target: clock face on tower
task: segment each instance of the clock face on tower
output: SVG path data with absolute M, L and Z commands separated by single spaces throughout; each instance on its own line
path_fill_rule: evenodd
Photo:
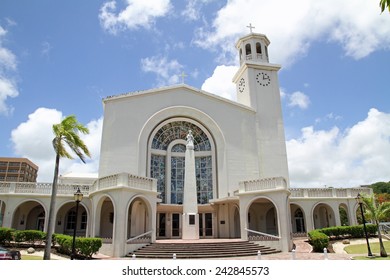
M 238 84 L 238 89 L 241 94 L 244 90 L 245 88 L 245 79 L 243 78 L 241 78 Z
M 266 86 L 270 85 L 271 81 L 271 79 L 269 75 L 267 73 L 263 72 L 259 72 L 256 76 L 256 80 L 258 84 L 262 86 Z

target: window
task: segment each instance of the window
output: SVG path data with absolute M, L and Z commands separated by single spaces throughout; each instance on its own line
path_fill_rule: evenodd
M 214 196 L 215 177 L 213 168 L 214 156 L 213 145 L 211 141 L 211 136 L 206 133 L 208 131 L 192 121 L 184 120 L 181 118 L 171 121 L 167 121 L 157 127 L 152 134 L 150 146 L 150 164 L 149 171 L 150 177 L 157 179 L 157 191 L 161 193 L 162 203 L 173 204 L 183 204 L 185 170 L 186 137 L 190 129 L 194 137 L 194 142 L 197 194 L 197 200 L 199 204 L 207 204 Z
M 262 52 L 261 45 L 258 41 L 256 44 L 256 48 L 257 58 L 260 58 L 261 60 L 262 56 Z
M 85 230 L 87 227 L 87 215 L 86 211 L 83 211 L 82 215 L 81 216 L 81 223 L 80 228 L 81 230 Z
M 251 53 L 251 48 L 250 44 L 247 44 L 245 45 L 246 55 L 250 55 Z
M 76 216 L 76 212 L 72 210 L 70 211 L 69 212 L 67 217 L 66 228 L 68 230 L 73 230 L 75 227 Z
M 184 181 L 185 167 L 185 157 L 171 157 L 171 203 L 174 204 L 182 204 L 183 202 Z

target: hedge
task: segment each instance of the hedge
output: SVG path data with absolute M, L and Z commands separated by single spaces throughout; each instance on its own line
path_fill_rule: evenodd
M 75 244 L 76 254 L 84 258 L 90 259 L 94 253 L 97 253 L 102 245 L 102 241 L 101 238 L 92 238 L 80 237 L 76 237 Z M 72 236 L 60 234 L 56 234 L 53 238 L 54 242 L 58 244 L 59 246 L 57 250 L 61 253 L 70 255 L 71 254 L 73 238 Z
M 357 225 L 353 226 L 341 226 L 331 227 L 319 229 L 317 230 L 325 234 L 330 238 L 333 239 L 354 238 L 361 238 L 365 236 L 364 232 L 364 228 L 363 225 Z M 377 233 L 377 226 L 373 224 L 366 224 L 366 227 L 368 235 L 376 235 Z
M 4 244 L 9 243 L 12 241 L 13 241 L 13 232 L 16 230 L 9 228 L 0 227 L 0 244 Z
M 365 236 L 364 231 L 363 225 L 357 225 L 355 226 L 340 226 L 325 228 L 318 229 L 308 232 L 309 240 L 313 247 L 313 250 L 317 252 L 323 252 L 323 249 L 329 245 L 329 240 L 332 239 L 357 238 L 361 238 Z M 373 224 L 366 224 L 367 232 L 369 236 L 376 235 L 377 233 L 377 226 Z
M 38 242 L 44 243 L 46 237 L 46 233 L 41 231 L 35 230 L 17 230 L 9 228 L 0 228 L 0 244 L 4 244 L 13 242 L 20 243 L 28 243 L 32 246 Z M 76 254 L 82 258 L 90 259 L 94 253 L 98 252 L 102 245 L 102 241 L 101 238 L 96 238 L 76 237 L 75 244 Z M 53 244 L 57 245 L 56 247 L 58 252 L 70 255 L 73 241 L 73 237 L 68 235 L 53 233 Z
M 14 233 L 14 241 L 18 243 L 24 242 L 33 245 L 37 242 L 42 243 L 44 242 L 46 237 L 46 233 L 38 230 L 16 230 Z

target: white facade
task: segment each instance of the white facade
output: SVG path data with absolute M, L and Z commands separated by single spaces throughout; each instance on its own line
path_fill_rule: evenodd
M 269 39 L 263 34 L 252 33 L 238 40 L 236 47 L 240 56 L 240 67 L 233 79 L 237 86 L 237 103 L 183 84 L 104 98 L 104 118 L 99 171 L 98 178 L 90 178 L 86 181 L 63 180 L 60 185 L 56 213 L 55 232 L 65 232 L 75 227 L 72 223 L 74 206 L 71 195 L 79 186 L 85 195 L 81 204 L 85 211 L 80 211 L 77 226 L 80 235 L 100 236 L 107 242 L 102 250 L 113 256 L 123 256 L 136 247 L 136 243 L 152 242 L 157 239 L 196 238 L 241 238 L 263 243 L 285 251 L 291 250 L 293 234 L 305 233 L 315 228 L 341 224 L 340 207 L 346 211 L 348 224 L 356 223 L 356 204 L 354 200 L 357 194 L 371 191 L 367 189 L 290 189 L 278 76 L 279 65 L 269 63 L 268 52 Z M 47 226 L 46 215 L 49 204 L 49 187 L 38 184 L 0 183 L 0 225 L 21 229 L 32 228 Z M 190 173 L 186 153 L 186 137 L 190 129 L 193 133 L 194 143 L 191 165 L 195 165 L 195 171 Z M 188 176 L 194 173 L 191 185 L 196 184 L 196 191 L 186 192 Z M 189 218 L 193 213 L 195 220 Z

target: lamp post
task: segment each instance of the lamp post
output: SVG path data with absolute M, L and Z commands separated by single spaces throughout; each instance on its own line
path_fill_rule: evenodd
M 73 260 L 75 256 L 75 241 L 76 235 L 77 221 L 79 204 L 81 201 L 83 197 L 83 195 L 80 190 L 79 187 L 76 192 L 75 194 L 74 192 L 74 200 L 76 203 L 75 223 L 74 226 L 73 238 L 72 245 L 71 260 Z
M 362 197 L 359 192 L 356 198 L 357 203 L 359 204 L 362 217 L 364 231 L 367 245 L 368 252 L 368 256 L 371 257 L 372 255 L 369 242 L 368 240 L 368 236 L 366 227 L 366 223 L 363 210 L 363 197 Z

